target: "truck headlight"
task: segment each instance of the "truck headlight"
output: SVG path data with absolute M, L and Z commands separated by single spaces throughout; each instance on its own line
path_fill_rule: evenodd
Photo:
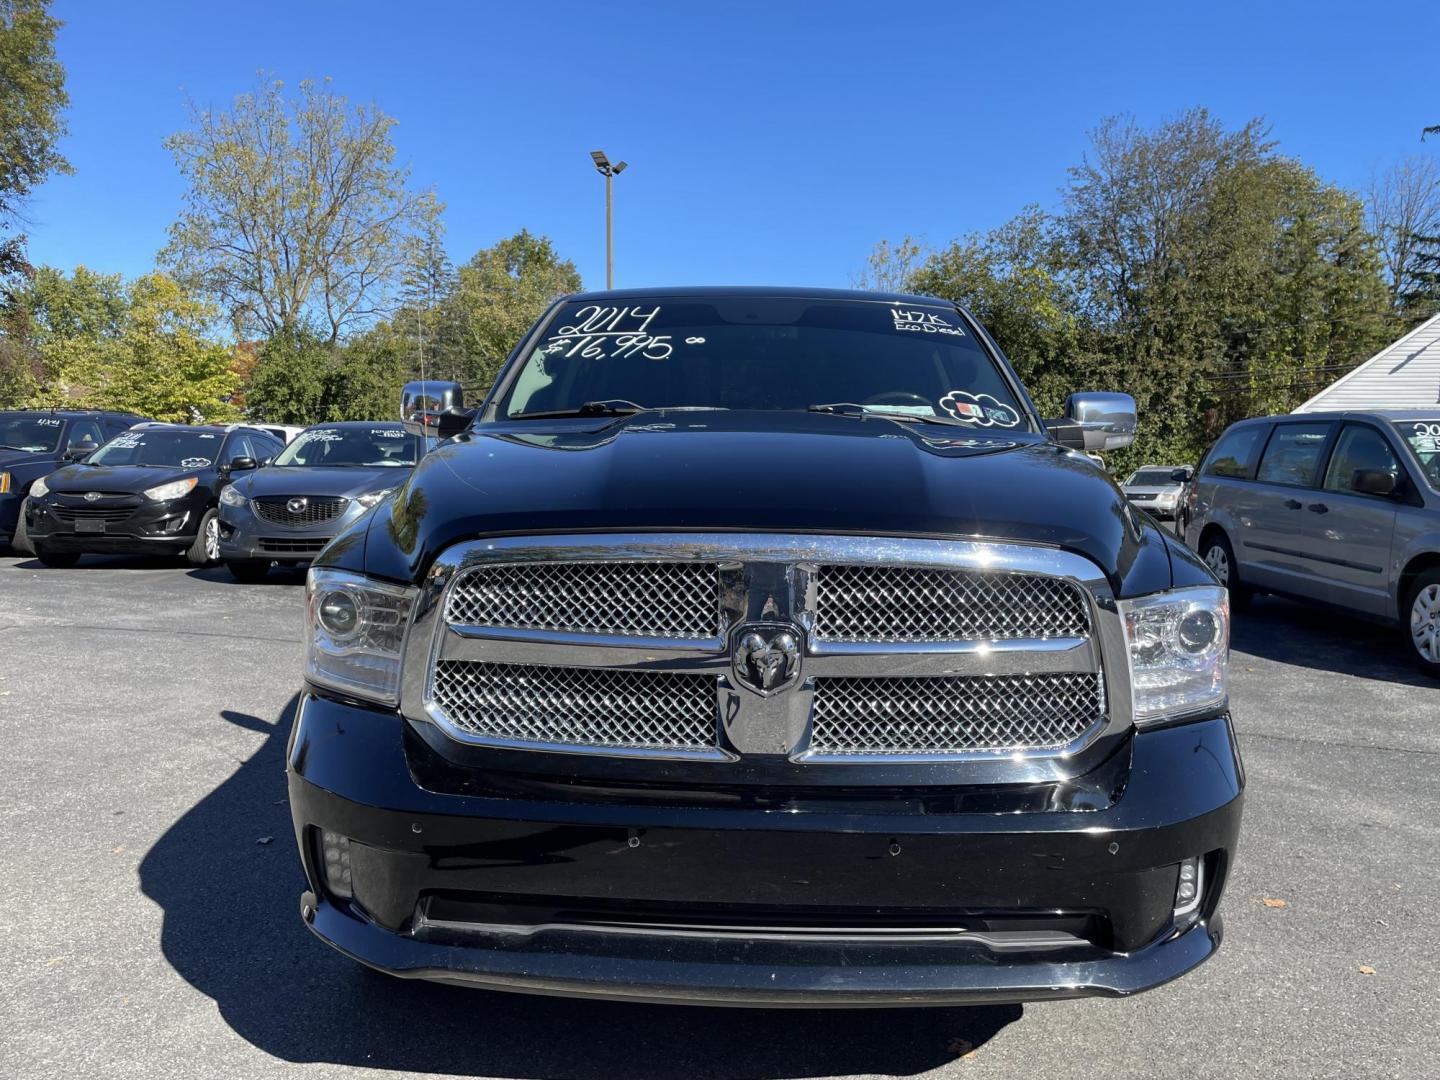
M 312 568 L 307 575 L 307 626 L 305 672 L 309 681 L 386 705 L 398 705 L 403 648 L 417 590 L 371 579 L 354 573 Z
M 11 474 L 7 471 L 0 471 L 0 494 L 9 494 L 11 491 Z
M 233 485 L 229 485 L 224 488 L 220 494 L 219 501 L 222 505 L 233 507 L 244 507 L 247 501 L 245 497 L 239 493 Z
M 50 493 L 43 477 L 35 480 L 31 485 L 29 492 L 30 497 L 42 498 Z
M 390 488 L 359 495 L 356 500 L 363 508 L 369 509 L 375 506 L 392 492 L 395 488 Z
M 1119 602 L 1128 646 L 1135 723 L 1141 724 L 1175 718 L 1222 706 L 1225 701 L 1229 643 L 1228 593 L 1220 587 L 1205 586 L 1178 589 Z
M 197 478 L 192 476 L 184 479 L 170 482 L 145 490 L 144 494 L 147 498 L 157 501 L 166 501 L 179 498 L 190 492 L 197 485 Z

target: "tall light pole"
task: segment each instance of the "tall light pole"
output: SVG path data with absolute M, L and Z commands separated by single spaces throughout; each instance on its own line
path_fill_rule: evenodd
M 627 168 L 627 163 L 623 161 L 612 164 L 604 152 L 598 150 L 590 152 L 596 168 L 605 178 L 606 224 L 606 289 L 613 289 L 613 178 Z

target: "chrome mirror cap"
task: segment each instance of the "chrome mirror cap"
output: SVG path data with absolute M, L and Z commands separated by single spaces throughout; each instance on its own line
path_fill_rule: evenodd
M 1065 417 L 1084 431 L 1086 451 L 1115 450 L 1129 446 L 1134 440 L 1137 423 L 1137 408 L 1134 398 L 1129 394 L 1110 392 L 1084 392 L 1071 394 L 1066 400 Z

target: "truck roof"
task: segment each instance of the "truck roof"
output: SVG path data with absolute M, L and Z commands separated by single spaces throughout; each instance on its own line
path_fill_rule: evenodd
M 620 301 L 653 298 L 684 298 L 707 299 L 746 297 L 792 298 L 928 305 L 942 304 L 953 307 L 953 302 L 930 296 L 851 289 L 824 288 L 801 286 L 659 286 L 651 288 L 588 291 L 571 295 L 565 299 L 580 301 Z

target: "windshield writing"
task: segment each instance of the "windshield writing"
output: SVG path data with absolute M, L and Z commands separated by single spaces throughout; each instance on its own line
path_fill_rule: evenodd
M 223 436 L 216 432 L 163 429 L 145 429 L 124 432 L 104 445 L 88 459 L 88 463 L 107 466 L 144 466 L 195 469 L 205 468 L 213 464 L 218 455 Z
M 364 428 L 321 427 L 308 429 L 296 436 L 275 459 L 273 466 L 387 466 L 406 467 L 413 466 L 417 460 L 418 438 L 397 426 L 378 425 Z
M 0 448 L 38 452 L 52 451 L 57 448 L 64 423 L 60 418 L 6 415 L 0 414 Z

